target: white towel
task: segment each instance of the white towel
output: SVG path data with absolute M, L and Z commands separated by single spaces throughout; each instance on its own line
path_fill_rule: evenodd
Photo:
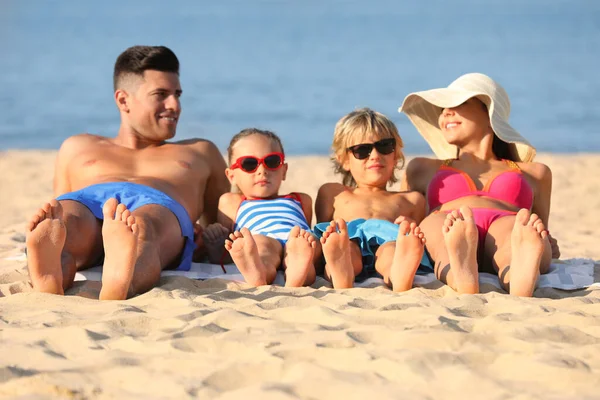
M 537 287 L 541 288 L 548 287 L 566 290 L 582 289 L 593 285 L 600 286 L 600 282 L 594 282 L 594 260 L 578 258 L 566 260 L 553 260 L 548 273 L 540 276 Z M 213 278 L 218 278 L 236 281 L 245 281 L 236 266 L 232 264 L 225 265 L 226 273 L 224 273 L 220 266 L 215 264 L 193 263 L 190 271 L 163 271 L 161 276 L 183 276 L 193 279 L 203 280 Z M 77 272 L 74 280 L 101 280 L 101 266 Z M 480 283 L 486 283 L 501 288 L 497 275 L 482 273 L 479 276 Z M 421 286 L 437 280 L 433 273 L 425 275 L 417 275 L 414 280 L 414 286 Z M 381 278 L 370 278 L 362 282 L 356 284 L 357 288 L 384 284 Z M 279 272 L 273 284 L 284 285 L 283 273 Z

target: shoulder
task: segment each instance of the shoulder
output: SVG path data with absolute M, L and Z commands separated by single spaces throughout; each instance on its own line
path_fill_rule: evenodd
M 171 143 L 193 153 L 197 160 L 203 163 L 206 163 L 220 171 L 226 168 L 225 158 L 214 143 L 208 140 L 195 138 L 196 139 L 190 139 L 174 142 Z
M 172 144 L 183 146 L 194 149 L 201 152 L 208 153 L 212 153 L 216 152 L 220 154 L 220 153 L 217 147 L 212 141 L 204 139 L 196 138 L 191 138 L 193 139 L 188 139 L 172 142 Z
M 425 173 L 433 169 L 437 170 L 443 163 L 443 160 L 434 159 L 422 157 L 418 157 L 411 159 L 406 168 L 407 175 L 417 175 Z
M 340 183 L 332 182 L 331 182 L 323 184 L 319 189 L 318 192 L 318 197 L 334 197 L 343 192 L 347 190 L 348 188 Z
M 238 193 L 228 192 L 223 194 L 222 194 L 219 199 L 219 206 L 229 207 L 232 206 L 237 206 L 241 203 L 243 199 L 242 195 Z
M 72 136 L 63 141 L 60 147 L 59 152 L 59 157 L 64 158 L 69 158 L 76 155 L 81 153 L 89 148 L 96 146 L 103 143 L 112 144 L 109 138 L 97 135 L 86 133 L 76 135 Z
M 534 162 L 529 162 L 525 163 L 517 163 L 520 169 L 535 179 L 539 181 L 544 181 L 552 179 L 552 173 L 550 168 L 546 165 L 542 163 Z
M 411 160 L 406 167 L 405 179 L 407 184 L 405 187 L 415 190 L 425 194 L 427 186 L 434 175 L 443 163 L 443 160 L 420 157 L 418 157 Z
M 305 193 L 297 192 L 293 192 L 288 195 L 296 196 L 298 196 L 297 197 L 303 205 L 306 204 L 310 204 L 312 203 L 312 199 L 311 196 Z
M 396 196 L 404 200 L 409 203 L 416 205 L 419 205 L 425 202 L 425 197 L 420 192 L 413 190 L 411 191 L 397 192 Z

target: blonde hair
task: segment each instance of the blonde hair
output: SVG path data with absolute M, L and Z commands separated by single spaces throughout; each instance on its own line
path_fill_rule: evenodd
M 370 137 L 381 139 L 394 138 L 396 143 L 395 154 L 398 161 L 395 169 L 400 170 L 404 165 L 403 142 L 394 123 L 384 115 L 369 108 L 361 108 L 350 113 L 341 118 L 336 124 L 334 134 L 332 146 L 333 155 L 331 159 L 334 165 L 335 173 L 340 173 L 343 177 L 343 185 L 356 187 L 356 182 L 350 172 L 343 169 L 343 164 L 348 156 L 348 147 L 355 144 L 362 142 Z M 394 171 L 388 183 L 395 183 L 398 179 Z

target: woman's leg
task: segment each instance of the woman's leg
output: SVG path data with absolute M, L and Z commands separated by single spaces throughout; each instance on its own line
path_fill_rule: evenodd
M 510 215 L 499 218 L 490 225 L 485 241 L 484 250 L 485 260 L 490 263 L 497 272 L 502 285 L 509 293 L 520 296 L 532 296 L 539 274 L 547 273 L 551 262 L 551 248 L 544 225 L 541 220 L 536 214 L 531 214 L 527 209 L 521 209 L 517 215 Z
M 434 261 L 434 268 L 436 277 L 460 293 L 478 293 L 479 289 L 477 266 L 477 255 L 478 233 L 473 217 L 472 211 L 467 207 L 461 207 L 460 212 L 455 210 L 447 214 L 444 212 L 432 213 L 421 222 L 420 226 L 422 231 L 427 239 L 427 248 Z

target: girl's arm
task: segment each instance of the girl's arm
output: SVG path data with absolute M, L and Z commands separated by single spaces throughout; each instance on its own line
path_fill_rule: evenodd
M 552 173 L 549 167 L 540 163 L 529 163 L 520 165 L 524 171 L 530 175 L 534 179 L 536 184 L 534 188 L 534 201 L 532 207 L 532 212 L 537 214 L 544 224 L 547 230 L 549 230 L 549 218 L 551 201 L 552 181 Z M 557 240 L 549 234 L 548 235 L 552 250 L 552 258 L 556 259 L 560 258 L 560 249 Z
M 306 219 L 309 226 L 312 226 L 313 208 L 312 203 L 312 199 L 308 194 L 302 193 L 297 193 L 300 198 L 302 209 Z

